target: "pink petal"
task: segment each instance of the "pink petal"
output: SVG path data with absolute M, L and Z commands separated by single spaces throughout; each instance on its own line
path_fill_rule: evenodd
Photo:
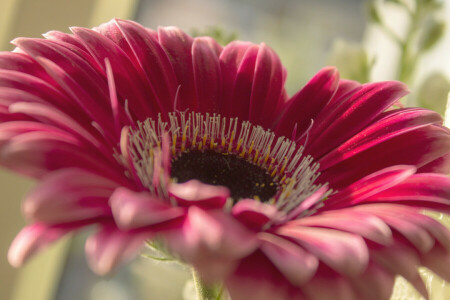
M 307 282 L 315 273 L 318 266 L 318 258 L 307 252 L 297 245 L 287 240 L 268 233 L 260 232 L 257 238 L 263 241 L 260 247 L 261 249 L 286 278 L 294 285 L 301 285 Z
M 335 270 L 345 275 L 354 276 L 362 273 L 367 266 L 369 258 L 368 250 L 364 241 L 360 236 L 336 230 L 321 228 L 284 226 L 276 230 L 278 234 L 294 239 L 298 243 L 310 252 L 315 255 L 326 264 Z
M 143 72 L 142 76 L 146 78 L 148 83 L 152 88 L 159 102 L 164 108 L 162 112 L 169 112 L 174 110 L 173 105 L 177 88 L 177 79 L 168 56 L 158 41 L 148 33 L 144 27 L 132 21 L 116 20 L 113 22 L 117 25 L 117 29 L 123 36 L 129 49 L 123 49 L 135 63 L 135 67 L 138 71 Z M 114 34 L 119 36 L 119 33 Z
M 20 101 L 20 98 L 16 98 L 16 96 L 21 94 L 23 96 L 22 101 L 28 101 L 25 99 L 33 99 L 33 101 L 50 103 L 66 112 L 70 111 L 73 114 L 77 116 L 77 119 L 84 120 L 86 115 L 80 108 L 75 105 L 72 100 L 63 93 L 42 79 L 32 76 L 28 74 L 14 71 L 8 71 L 0 70 L 0 87 L 15 89 L 17 91 L 15 92 L 5 95 L 14 102 Z
M 158 34 L 159 42 L 166 52 L 172 65 L 172 67 L 175 73 L 179 90 L 175 100 L 175 109 L 181 111 L 188 109 L 195 110 L 199 109 L 196 95 L 192 54 L 192 49 L 193 39 L 181 30 L 175 27 L 160 27 L 158 30 Z
M 121 263 L 131 259 L 136 255 L 146 239 L 150 238 L 149 233 L 130 233 L 125 231 L 121 231 L 112 226 L 105 225 L 95 234 L 89 237 L 86 243 L 85 250 L 89 265 L 94 272 L 100 275 L 106 275 L 116 268 Z
M 150 88 L 143 80 L 125 53 L 113 42 L 104 36 L 92 30 L 77 27 L 71 29 L 74 34 L 83 44 L 87 48 L 89 52 L 96 60 L 99 65 L 104 66 L 103 61 L 107 58 L 110 60 L 117 86 L 117 91 L 121 98 L 129 100 L 130 110 L 137 116 L 139 120 L 143 120 L 150 116 L 156 118 L 156 111 L 160 111 L 161 107 Z
M 306 299 L 317 300 L 360 300 L 355 290 L 347 278 L 332 274 L 322 275 L 318 274 L 304 286 L 303 289 L 308 298 Z
M 402 182 L 414 174 L 417 169 L 413 166 L 398 165 L 398 166 L 389 167 L 378 171 L 367 176 L 346 187 L 330 197 L 325 203 L 324 210 L 332 209 L 337 205 L 338 207 L 347 206 L 351 206 L 356 204 L 382 191 L 390 188 Z
M 371 262 L 368 267 L 364 273 L 354 278 L 349 278 L 352 284 L 363 298 L 361 299 L 372 300 L 387 300 L 391 298 L 392 292 L 394 287 L 395 277 L 393 273 L 389 272 L 380 266 Z
M 429 269 L 435 273 L 443 279 L 450 282 L 450 267 L 449 269 L 450 261 L 450 255 L 448 250 L 444 250 L 436 247 L 434 249 L 422 257 L 422 264 Z
M 227 290 L 232 300 L 246 300 L 250 299 L 267 300 L 288 300 L 293 299 L 297 300 L 308 299 L 303 297 L 297 288 L 297 292 L 295 296 L 289 294 L 289 290 L 293 288 L 276 267 L 268 259 L 261 251 L 258 251 L 242 260 L 234 273 L 229 276 L 225 282 Z
M 218 112 L 218 104 L 221 91 L 222 88 L 221 83 L 222 82 L 219 61 L 217 54 L 215 52 L 215 48 L 220 46 L 212 39 L 207 37 L 203 37 L 201 38 L 196 38 L 192 46 L 192 55 L 194 75 L 197 99 L 197 103 L 199 104 L 199 111 L 204 112 Z
M 339 189 L 371 173 L 384 168 L 395 165 L 414 165 L 418 168 L 446 154 L 450 146 L 450 135 L 448 130 L 434 125 L 429 125 L 394 137 L 371 147 L 364 151 L 354 155 L 325 170 L 322 170 L 321 181 L 327 182 L 334 188 Z M 346 169 L 346 173 L 341 171 Z
M 108 203 L 108 199 L 118 183 L 112 181 L 89 172 L 78 169 L 65 169 L 54 172 L 43 178 L 42 182 L 28 194 L 22 206 L 24 214 L 30 219 L 47 223 L 52 224 L 72 222 L 92 219 L 111 215 Z
M 286 99 L 284 97 L 284 84 L 286 76 L 286 71 L 282 65 L 280 60 L 274 51 L 263 43 L 259 47 L 258 55 L 256 61 L 250 102 L 249 119 L 252 123 L 261 125 L 267 128 L 272 124 L 274 117 Z
M 347 209 L 341 209 L 334 211 L 328 211 L 324 213 L 303 218 L 286 223 L 285 226 L 295 226 L 299 225 L 302 226 L 321 227 L 341 230 L 359 235 L 365 238 L 383 245 L 389 245 L 393 242 L 391 230 L 381 219 L 369 213 L 362 213 L 351 208 Z
M 279 212 L 275 206 L 256 201 L 253 199 L 240 199 L 232 208 L 231 213 L 235 218 L 251 228 L 259 229 L 265 224 L 271 220 L 276 220 L 280 219 L 283 215 Z
M 77 229 L 77 226 L 50 226 L 40 223 L 36 223 L 22 229 L 20 233 L 16 237 L 9 248 L 8 255 L 8 262 L 15 267 L 20 267 L 34 254 L 73 230 Z
M 390 81 L 392 82 L 374 83 L 365 85 L 348 100 L 352 104 L 348 109 L 346 106 L 337 119 L 333 122 L 317 137 L 308 145 L 306 149 L 307 153 L 312 155 L 318 158 L 344 141 L 358 132 L 373 121 L 379 114 L 392 105 L 396 101 L 403 96 L 407 94 L 407 86 L 398 82 Z
M 175 199 L 179 205 L 184 206 L 188 206 L 193 205 L 200 206 L 206 208 L 222 208 L 225 204 L 230 195 L 228 188 L 221 186 L 216 186 L 203 183 L 197 180 L 191 180 L 184 183 L 176 184 L 171 184 L 168 189 L 169 195 Z
M 304 87 L 287 102 L 280 117 L 275 131 L 276 133 L 290 138 L 295 125 L 297 124 L 298 132 L 297 136 L 301 136 L 308 127 L 310 120 L 315 118 L 320 111 L 327 105 L 335 93 L 338 86 L 339 76 L 337 69 L 333 67 L 327 67 L 318 72 Z
M 425 173 L 421 174 L 415 174 L 403 182 L 381 192 L 366 199 L 365 202 L 386 202 L 417 206 L 425 208 L 438 209 L 446 211 L 450 211 L 450 179 L 448 176 L 444 175 L 429 173 Z
M 219 257 L 241 257 L 247 255 L 255 249 L 257 243 L 255 235 L 228 215 L 221 211 L 206 211 L 195 206 L 190 206 L 187 217 L 182 228 L 175 231 L 167 235 L 170 245 L 185 257 L 190 260 L 201 260 L 203 255 L 208 255 L 211 253 Z
M 220 57 L 220 63 L 222 71 L 223 85 L 222 89 L 224 93 L 222 97 L 223 109 L 225 115 L 231 117 L 237 117 L 241 120 L 249 120 L 250 106 L 250 102 L 252 91 L 252 86 L 255 72 L 255 68 L 259 50 L 259 46 L 250 43 L 240 42 L 232 42 L 225 47 Z
M 127 230 L 141 227 L 145 227 L 156 224 L 162 223 L 180 217 L 186 213 L 184 209 L 177 207 L 173 207 L 162 200 L 145 192 L 137 193 L 125 188 L 117 188 L 110 198 L 110 204 L 115 221 L 120 228 L 120 229 Z
M 38 177 L 42 176 L 50 171 L 70 167 L 77 167 L 86 169 L 113 179 L 119 182 L 123 182 L 123 174 L 118 170 L 118 166 L 110 166 L 101 156 L 93 155 L 89 152 L 75 139 L 69 135 L 57 135 L 46 132 L 31 132 L 22 134 L 11 139 L 7 145 L 2 148 L 1 155 L 1 163 L 5 166 L 27 175 Z
M 418 268 L 420 265 L 419 259 L 415 251 L 400 244 L 394 245 L 396 246 L 371 251 L 371 257 L 376 263 L 381 265 L 385 269 L 394 274 L 399 274 L 409 281 L 422 296 L 428 299 L 428 293 L 424 284 L 418 272 Z
M 369 126 L 348 140 L 319 160 L 322 169 L 326 169 L 335 164 L 341 161 L 378 144 L 394 137 L 416 129 L 422 127 L 435 123 L 442 123 L 442 118 L 437 113 L 423 109 L 410 108 L 412 109 L 406 109 L 387 112 L 385 116 L 380 120 Z

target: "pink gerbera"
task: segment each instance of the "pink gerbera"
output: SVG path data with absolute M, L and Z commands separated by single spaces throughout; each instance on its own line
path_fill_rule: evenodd
M 42 39 L 20 38 L 14 40 L 16 51 L 0 53 L 0 145 L 2 165 L 40 180 L 39 184 L 25 199 L 22 210 L 31 223 L 20 232 L 11 246 L 8 257 L 11 264 L 18 266 L 39 249 L 73 230 L 94 224 L 99 228 L 86 242 L 86 253 L 92 269 L 100 274 L 108 273 L 120 262 L 135 255 L 146 240 L 157 240 L 167 252 L 195 268 L 206 282 L 223 282 L 232 300 L 247 299 L 389 299 L 396 275 L 404 276 L 425 298 L 428 294 L 416 268 L 423 265 L 450 281 L 450 232 L 437 221 L 420 213 L 424 208 L 449 213 L 450 195 L 449 162 L 450 136 L 438 113 L 418 108 L 395 109 L 393 105 L 408 91 L 400 82 L 360 83 L 340 79 L 336 69 L 329 67 L 320 71 L 297 93 L 289 98 L 284 89 L 286 73 L 277 55 L 268 46 L 237 41 L 222 47 L 209 37 L 192 38 L 177 28 L 167 27 L 153 31 L 130 21 L 114 20 L 95 29 L 72 28 L 73 35 L 52 31 Z

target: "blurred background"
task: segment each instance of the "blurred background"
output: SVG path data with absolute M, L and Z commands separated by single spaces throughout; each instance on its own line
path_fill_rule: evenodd
M 325 65 L 337 65 L 342 77 L 363 82 L 385 80 L 400 80 L 409 84 L 412 94 L 404 100 L 407 105 L 419 105 L 436 110 L 443 114 L 450 86 L 450 31 L 446 30 L 450 25 L 450 0 L 276 0 L 49 0 L 0 0 L 0 50 L 12 50 L 9 40 L 19 36 L 38 37 L 50 30 L 68 31 L 69 26 L 93 27 L 114 17 L 133 19 L 148 27 L 175 25 L 194 35 L 211 35 L 225 42 L 237 38 L 258 43 L 264 42 L 276 50 L 288 71 L 287 88 L 291 95 L 305 84 L 309 78 Z M 84 242 L 86 233 L 60 241 L 19 270 L 15 270 L 8 265 L 6 258 L 7 249 L 15 235 L 25 223 L 20 214 L 21 199 L 34 184 L 31 180 L 23 178 L 4 170 L 0 170 L 0 184 L 3 196 L 0 205 L 0 299 L 23 300 L 123 300 L 157 299 L 172 300 L 183 299 L 183 292 L 189 291 L 189 285 L 184 285 L 190 274 L 179 265 L 157 263 L 145 258 L 138 259 L 109 278 L 98 278 L 88 269 L 84 257 Z M 426 274 L 428 286 L 442 285 L 442 281 Z M 440 300 L 445 299 L 444 290 L 435 289 L 431 299 Z M 394 295 L 394 299 L 418 299 L 412 290 L 407 296 Z

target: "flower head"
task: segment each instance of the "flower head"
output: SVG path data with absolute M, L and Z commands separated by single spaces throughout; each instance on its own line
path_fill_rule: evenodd
M 86 242 L 86 253 L 92 269 L 101 274 L 108 273 L 120 262 L 134 256 L 146 240 L 157 239 L 175 256 L 196 268 L 202 277 L 211 281 L 223 281 L 233 299 L 389 299 L 396 274 L 403 276 L 425 296 L 426 290 L 417 272 L 417 266 L 425 266 L 450 281 L 450 232 L 437 221 L 421 213 L 424 208 L 449 213 L 450 195 L 449 163 L 450 135 L 439 114 L 420 108 L 395 109 L 393 105 L 408 91 L 399 81 L 363 84 L 340 79 L 336 68 L 323 68 L 294 96 L 288 97 L 284 89 L 286 73 L 277 55 L 268 46 L 236 41 L 222 47 L 209 37 L 192 38 L 177 28 L 169 27 L 153 31 L 131 21 L 114 20 L 95 29 L 71 28 L 73 34 L 50 32 L 42 39 L 21 38 L 14 40 L 16 51 L 0 53 L 0 148 L 2 165 L 40 180 L 39 184 L 24 201 L 23 210 L 31 224 L 23 229 L 12 244 L 9 254 L 11 264 L 18 266 L 39 249 L 71 231 L 94 224 L 99 228 Z

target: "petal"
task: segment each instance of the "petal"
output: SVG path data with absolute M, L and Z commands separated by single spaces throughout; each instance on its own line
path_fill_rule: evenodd
M 177 207 L 173 207 L 160 199 L 145 192 L 137 193 L 125 188 L 119 188 L 114 191 L 109 200 L 115 221 L 120 228 L 121 229 L 126 230 L 144 227 L 165 222 L 180 217 L 186 213 L 184 209 Z
M 419 293 L 428 300 L 428 293 L 424 284 L 418 272 L 418 267 L 420 266 L 420 262 L 419 258 L 414 250 L 399 243 L 397 245 L 390 247 L 371 251 L 371 257 L 374 261 L 385 269 L 394 274 L 398 274 L 402 276 L 412 284 Z
M 331 299 L 336 300 L 359 300 L 354 289 L 347 278 L 340 276 L 336 274 L 318 274 L 305 285 L 303 289 L 305 293 L 309 298 L 307 299 L 318 300 L 327 300 Z
M 187 216 L 181 228 L 167 234 L 169 245 L 190 262 L 203 261 L 207 256 L 228 257 L 234 258 L 246 256 L 253 251 L 257 244 L 255 235 L 230 216 L 221 211 L 207 211 L 192 205 L 189 209 Z
M 89 172 L 78 169 L 66 169 L 54 172 L 43 178 L 42 182 L 28 194 L 22 206 L 24 214 L 30 219 L 51 224 L 63 223 L 87 220 L 100 217 L 110 216 L 110 209 L 108 205 L 108 199 L 114 189 L 118 184 L 112 181 Z
M 104 74 L 106 74 L 106 70 L 103 62 L 108 58 L 112 67 L 116 81 L 118 94 L 121 96 L 121 99 L 128 99 L 129 103 L 129 107 L 133 114 L 137 116 L 139 120 L 143 120 L 150 116 L 156 119 L 157 115 L 155 112 L 159 111 L 163 108 L 156 98 L 150 87 L 146 84 L 125 53 L 113 42 L 104 36 L 92 30 L 77 27 L 71 29 L 77 39 L 79 39 L 88 50 L 91 56 L 95 58 L 98 64 L 103 67 Z
M 425 173 L 421 174 L 416 174 L 404 181 L 392 187 L 370 197 L 363 202 L 384 202 L 418 206 L 424 208 L 437 209 L 445 211 L 449 211 L 450 207 L 450 178 L 445 175 L 429 173 Z
M 11 265 L 15 267 L 20 267 L 34 254 L 53 242 L 59 239 L 66 234 L 78 228 L 76 225 L 60 226 L 50 226 L 40 223 L 36 223 L 22 229 L 20 233 L 16 237 L 9 248 L 8 255 L 8 260 Z
M 1 155 L 1 164 L 18 172 L 32 176 L 39 177 L 44 175 L 50 171 L 70 167 L 76 167 L 86 169 L 102 175 L 107 178 L 110 178 L 118 182 L 123 182 L 123 173 L 118 169 L 118 165 L 112 165 L 99 155 L 94 155 L 84 147 L 72 136 L 65 134 L 61 134 L 57 135 L 46 132 L 38 132 L 36 131 L 22 134 L 13 138 L 2 148 Z
M 333 67 L 328 67 L 321 70 L 296 94 L 287 102 L 279 118 L 275 131 L 279 135 L 283 135 L 290 138 L 297 123 L 297 136 L 301 136 L 309 126 L 311 119 L 314 119 L 317 115 L 328 103 L 332 98 L 338 88 L 339 76 L 337 69 Z
M 121 262 L 128 261 L 136 255 L 146 239 L 150 238 L 150 233 L 131 233 L 119 230 L 113 226 L 104 225 L 98 232 L 90 236 L 86 242 L 85 249 L 89 265 L 94 272 L 100 275 L 106 275 L 115 269 Z
M 450 261 L 450 255 L 448 250 L 444 250 L 440 248 L 436 247 L 426 255 L 422 257 L 422 264 L 429 269 L 448 282 L 450 282 L 450 267 L 449 269 Z
M 284 226 L 275 231 L 279 234 L 293 239 L 302 246 L 317 257 L 326 264 L 335 270 L 345 275 L 354 276 L 363 272 L 367 266 L 369 257 L 367 246 L 362 238 L 356 235 L 336 230 L 321 228 Z
M 263 43 L 262 43 L 259 48 L 255 66 L 255 72 L 253 80 L 250 102 L 249 119 L 250 122 L 261 125 L 266 128 L 270 126 L 273 122 L 273 120 L 282 104 L 284 104 L 284 92 L 285 94 L 284 86 L 286 71 L 282 65 L 280 60 L 274 51 Z
M 220 69 L 219 60 L 215 50 L 219 45 L 211 38 L 203 37 L 201 38 L 196 38 L 192 46 L 192 57 L 197 100 L 199 112 L 218 112 L 219 104 L 218 104 L 222 86 L 221 83 L 222 82 Z
M 345 106 L 338 116 L 318 137 L 316 136 L 306 148 L 306 152 L 317 158 L 321 156 L 358 132 L 373 121 L 376 117 L 400 98 L 407 94 L 407 87 L 400 82 L 388 82 L 367 84 L 358 91 L 348 100 L 351 104 L 350 108 Z
M 384 168 L 395 165 L 413 165 L 418 168 L 446 154 L 450 146 L 450 135 L 448 130 L 434 125 L 430 125 L 399 135 L 375 145 L 342 161 L 327 169 L 323 170 L 319 180 L 327 182 L 334 188 L 339 189 L 371 173 Z
M 359 235 L 365 238 L 383 245 L 389 245 L 393 242 L 391 230 L 381 219 L 369 213 L 363 213 L 351 209 L 342 209 L 334 211 L 327 211 L 324 213 L 303 218 L 286 223 L 285 226 L 294 226 L 298 225 L 302 226 L 321 227 L 341 230 Z
M 289 300 L 293 299 L 298 300 L 307 299 L 299 296 L 299 292 L 295 297 L 289 297 L 288 290 L 292 287 L 280 272 L 261 251 L 258 251 L 242 260 L 234 273 L 228 277 L 225 283 L 231 299 L 236 300 L 245 300 L 252 299 L 271 300 L 275 299 L 280 300 Z
M 200 206 L 206 208 L 220 208 L 224 206 L 227 200 L 230 196 L 230 193 L 227 187 L 221 186 L 216 186 L 203 183 L 197 180 L 191 180 L 184 183 L 176 184 L 172 184 L 168 187 L 169 195 L 175 199 L 179 205 L 186 206 L 195 205 Z
M 307 282 L 315 273 L 319 263 L 317 257 L 307 252 L 297 245 L 287 240 L 268 233 L 260 232 L 257 238 L 263 241 L 260 247 L 262 251 L 291 283 L 295 285 L 301 285 Z
M 157 40 L 148 33 L 144 27 L 132 21 L 114 20 L 115 23 L 126 41 L 127 45 L 131 51 L 126 51 L 129 49 L 122 49 L 130 56 L 134 56 L 132 60 L 136 60 L 135 67 L 138 71 L 143 72 L 143 75 L 159 100 L 159 103 L 164 106 L 164 111 L 169 112 L 174 110 L 173 103 L 177 88 L 177 80 L 173 69 L 167 54 Z
M 272 220 L 281 219 L 282 215 L 274 205 L 271 205 L 260 202 L 253 199 L 240 199 L 232 208 L 231 213 L 235 218 L 251 228 L 260 229 L 263 225 Z
M 437 124 L 442 122 L 440 115 L 434 112 L 423 109 L 410 108 L 386 112 L 384 117 L 374 123 L 352 137 L 323 157 L 318 161 L 321 165 L 321 169 L 326 169 L 343 160 L 378 144 L 394 137 L 416 129 L 422 127 L 435 123 Z
M 383 169 L 369 175 L 359 180 L 331 196 L 325 203 L 324 210 L 334 209 L 335 207 L 350 206 L 354 205 L 382 191 L 390 188 L 402 182 L 414 174 L 417 169 L 413 166 L 408 166 L 400 165 Z
M 370 263 L 368 267 L 364 273 L 355 278 L 351 278 L 350 280 L 352 284 L 363 298 L 361 299 L 372 300 L 386 300 L 390 299 L 393 291 L 395 280 L 394 274 L 386 270 L 380 266 L 374 263 Z
M 179 90 L 175 100 L 175 109 L 179 111 L 184 111 L 187 109 L 197 108 L 198 106 L 195 87 L 193 63 L 192 54 L 191 50 L 192 50 L 193 39 L 181 30 L 175 27 L 158 27 L 158 34 L 159 42 L 166 52 L 172 65 L 172 67 L 175 73 Z
M 222 108 L 226 116 L 231 117 L 237 117 L 242 120 L 249 120 L 250 102 L 252 91 L 252 86 L 255 72 L 255 68 L 259 50 L 259 46 L 250 43 L 240 42 L 232 42 L 225 47 L 220 57 L 220 62 L 223 80 L 223 90 L 224 94 L 222 100 Z

